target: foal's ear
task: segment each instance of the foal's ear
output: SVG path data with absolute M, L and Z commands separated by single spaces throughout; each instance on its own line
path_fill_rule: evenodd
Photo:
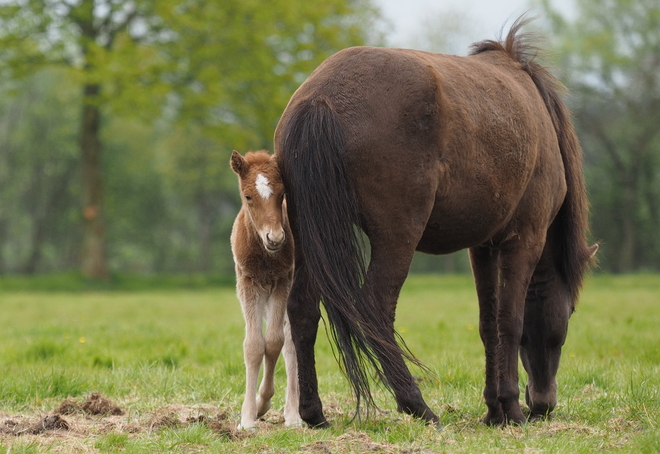
M 243 157 L 235 150 L 231 154 L 230 164 L 233 171 L 241 177 L 247 169 L 247 163 Z

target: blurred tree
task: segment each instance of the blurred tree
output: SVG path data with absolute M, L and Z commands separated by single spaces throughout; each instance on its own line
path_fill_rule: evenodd
M 570 87 L 572 107 L 585 152 L 587 175 L 591 197 L 594 236 L 604 241 L 602 266 L 617 272 L 632 271 L 643 267 L 660 269 L 660 238 L 657 234 L 657 227 L 660 223 L 660 5 L 657 0 L 577 0 L 577 18 L 571 22 L 552 10 L 549 0 L 544 0 L 543 4 L 559 43 L 559 65 L 565 74 L 562 78 Z
M 16 78 L 31 74 L 48 65 L 69 68 L 72 80 L 81 85 L 81 111 L 79 131 L 80 164 L 82 169 L 83 227 L 82 252 L 82 272 L 87 277 L 106 279 L 108 274 L 105 234 L 101 130 L 103 109 L 109 105 L 110 93 L 103 90 L 108 83 L 118 85 L 134 77 L 147 77 L 154 71 L 147 66 L 153 61 L 153 45 L 161 39 L 161 27 L 153 9 L 155 1 L 117 0 L 27 0 L 3 2 L 0 8 L 0 57 L 2 76 Z
M 172 85 L 163 123 L 168 130 L 159 145 L 161 167 L 167 185 L 180 201 L 192 202 L 190 213 L 178 225 L 185 226 L 191 218 L 196 218 L 195 231 L 189 231 L 183 236 L 199 238 L 196 259 L 198 271 L 207 271 L 213 267 L 213 257 L 230 257 L 227 240 L 231 224 L 222 218 L 233 218 L 237 211 L 236 180 L 227 163 L 231 150 L 271 149 L 274 128 L 292 93 L 314 68 L 331 54 L 345 47 L 379 42 L 379 36 L 370 34 L 378 15 L 368 1 L 329 0 L 312 2 L 300 0 L 273 0 L 266 6 L 260 1 L 228 0 L 224 2 L 192 1 L 183 3 L 164 19 L 177 36 L 164 50 L 167 60 L 177 63 L 169 75 Z M 215 233 L 218 227 L 222 230 L 219 237 Z M 232 261 L 224 259 L 225 267 Z
M 215 2 L 204 0 L 6 0 L 0 3 L 0 76 L 5 82 L 31 76 L 44 68 L 60 67 L 70 85 L 79 91 L 78 163 L 69 169 L 81 171 L 83 208 L 76 217 L 82 225 L 82 271 L 87 277 L 104 278 L 108 275 L 108 253 L 115 255 L 117 266 L 125 264 L 120 257 L 138 258 L 145 268 L 181 267 L 182 250 L 199 242 L 198 253 L 185 258 L 198 261 L 198 269 L 206 271 L 211 267 L 211 243 L 219 223 L 223 241 L 228 242 L 228 222 L 217 222 L 222 215 L 235 214 L 235 181 L 227 166 L 230 149 L 269 148 L 275 124 L 295 88 L 325 57 L 344 47 L 374 42 L 371 25 L 378 17 L 369 0 L 282 1 L 230 0 Z M 106 219 L 115 231 L 107 235 L 114 245 L 106 246 Z M 167 221 L 184 221 L 182 226 L 163 227 Z M 157 208 L 170 214 L 156 217 L 149 213 Z M 137 116 L 146 121 L 142 128 L 133 123 Z M 145 248 L 161 246 L 162 250 L 145 252 Z M 34 191 L 43 192 L 46 187 L 35 187 Z M 7 129 L 12 116 L 5 116 Z M 32 263 L 40 261 L 37 253 Z M 4 220 L 0 215 L 0 232 Z
M 76 174 L 79 170 L 75 142 L 77 134 L 75 126 L 77 111 L 71 108 L 78 100 L 78 91 L 73 92 L 60 73 L 50 71 L 37 74 L 14 87 L 15 95 L 10 97 L 6 89 L 2 91 L 0 106 L 0 270 L 29 273 L 36 273 L 45 263 L 49 266 L 65 266 L 78 249 L 75 242 L 70 241 L 71 228 L 68 221 L 77 208 L 74 195 L 78 188 Z

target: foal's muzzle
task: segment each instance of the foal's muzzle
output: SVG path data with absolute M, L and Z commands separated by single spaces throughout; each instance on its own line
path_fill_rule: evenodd
M 286 237 L 283 230 L 280 232 L 275 233 L 272 231 L 268 232 L 265 239 L 264 244 L 267 250 L 271 252 L 276 252 L 280 250 L 285 243 Z

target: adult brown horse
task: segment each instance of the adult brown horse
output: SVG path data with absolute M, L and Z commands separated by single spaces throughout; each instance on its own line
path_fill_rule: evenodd
M 587 247 L 587 202 L 581 167 L 581 150 L 567 110 L 558 93 L 559 82 L 534 60 L 536 50 L 519 31 L 529 20 L 518 19 L 503 42 L 486 41 L 475 44 L 468 58 L 409 50 L 360 47 L 346 49 L 327 59 L 292 96 L 275 132 L 275 150 L 287 193 L 289 216 L 296 245 L 295 276 L 287 306 L 299 365 L 300 415 L 310 426 L 327 426 L 318 392 L 313 350 L 320 316 L 319 301 L 325 306 L 343 366 L 359 402 L 373 403 L 366 366 L 373 365 L 383 383 L 394 393 L 399 410 L 437 424 L 438 416 L 427 406 L 403 359 L 412 356 L 398 344 L 393 325 L 397 300 L 415 251 L 441 255 L 469 247 L 480 308 L 480 332 L 486 355 L 485 398 L 488 424 L 521 423 L 525 420 L 519 401 L 518 352 L 528 374 L 526 398 L 532 416 L 547 415 L 556 405 L 556 375 L 570 315 L 574 309 L 585 269 L 595 249 Z M 358 229 L 365 233 L 370 244 L 368 265 Z

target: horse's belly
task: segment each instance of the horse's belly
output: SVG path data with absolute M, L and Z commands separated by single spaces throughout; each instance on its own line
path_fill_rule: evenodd
M 483 235 L 474 235 L 473 232 L 453 232 L 438 223 L 430 223 L 427 227 L 416 249 L 418 251 L 435 255 L 452 253 L 475 245 L 479 243 L 475 238 L 483 237 Z
M 510 217 L 512 207 L 496 204 L 485 205 L 480 203 L 467 209 L 465 205 L 459 209 L 442 209 L 434 208 L 421 238 L 416 249 L 422 252 L 432 254 L 446 254 L 481 244 L 493 237 L 495 233 L 500 230 Z

